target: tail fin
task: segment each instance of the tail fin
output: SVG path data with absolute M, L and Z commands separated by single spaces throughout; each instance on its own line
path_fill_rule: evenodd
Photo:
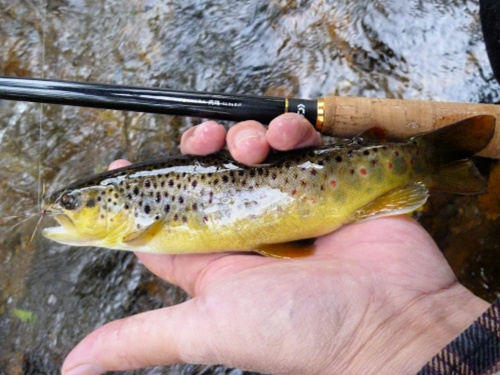
M 486 182 L 481 176 L 472 162 L 464 159 L 469 158 L 486 147 L 494 136 L 496 117 L 489 115 L 482 115 L 469 118 L 437 130 L 433 132 L 420 135 L 412 138 L 431 151 L 433 155 L 432 161 L 436 164 L 436 170 L 423 182 L 432 190 L 436 190 L 464 194 L 475 194 L 483 192 L 487 186 Z

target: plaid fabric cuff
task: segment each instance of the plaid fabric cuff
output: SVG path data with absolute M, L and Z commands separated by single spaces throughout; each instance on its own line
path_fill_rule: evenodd
M 493 374 L 500 371 L 500 297 L 491 307 L 453 341 L 449 344 L 439 353 L 435 356 L 420 370 L 417 375 L 474 375 Z

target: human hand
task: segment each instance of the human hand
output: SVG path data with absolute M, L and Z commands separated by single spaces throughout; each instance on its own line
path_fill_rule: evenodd
M 63 374 L 95 374 L 110 370 L 123 370 L 182 362 L 191 363 L 223 364 L 266 373 L 301 374 L 346 374 L 415 373 L 436 353 L 475 320 L 489 305 L 459 284 L 435 243 L 419 224 L 405 216 L 382 218 L 346 226 L 331 234 L 317 239 L 315 254 L 309 257 L 283 260 L 242 253 L 187 255 L 170 255 L 136 254 L 147 267 L 160 277 L 186 290 L 193 298 L 178 305 L 143 313 L 107 324 L 90 334 L 68 355 L 63 366 Z M 282 149 L 319 144 L 320 140 L 313 128 L 298 115 L 286 114 L 274 119 L 267 132 L 256 122 L 244 122 L 230 129 L 227 135 L 228 148 L 233 156 L 241 162 L 255 164 L 263 160 L 271 147 Z M 211 153 L 223 146 L 226 134 L 222 126 L 208 121 L 183 135 L 181 150 L 185 153 Z M 123 166 L 126 162 L 117 161 L 111 167 Z

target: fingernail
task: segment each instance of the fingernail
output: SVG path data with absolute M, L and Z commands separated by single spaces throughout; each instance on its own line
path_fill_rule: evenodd
M 104 374 L 105 370 L 99 366 L 91 364 L 82 364 L 84 365 L 79 365 L 67 371 L 62 372 L 62 375 L 97 375 Z
M 237 146 L 242 142 L 252 139 L 256 139 L 258 140 L 260 139 L 260 135 L 256 130 L 252 129 L 246 129 L 248 130 L 243 130 L 237 133 L 234 140 L 234 145 Z

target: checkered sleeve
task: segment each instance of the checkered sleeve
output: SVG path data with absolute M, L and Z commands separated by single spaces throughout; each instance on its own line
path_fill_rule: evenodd
M 429 361 L 418 373 L 418 375 L 479 375 L 500 373 L 500 297 L 493 305 L 470 326 L 440 352 Z

